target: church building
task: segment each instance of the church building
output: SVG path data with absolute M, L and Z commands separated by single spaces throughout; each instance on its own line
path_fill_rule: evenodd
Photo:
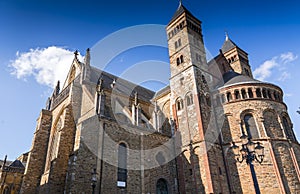
M 180 4 L 174 15 L 166 27 L 170 64 L 170 84 L 158 91 L 153 91 L 94 67 L 90 63 L 90 50 L 87 49 L 84 61 L 79 61 L 76 51 L 66 79 L 62 84 L 58 83 L 45 108 L 40 111 L 22 182 L 21 194 L 55 194 L 59 193 L 74 194 L 94 193 L 111 194 L 177 194 L 280 193 L 284 194 L 300 192 L 300 146 L 296 139 L 286 105 L 283 101 L 283 92 L 281 88 L 273 84 L 260 81 L 253 78 L 247 52 L 234 43 L 227 35 L 218 55 L 207 62 L 201 23 L 187 8 Z

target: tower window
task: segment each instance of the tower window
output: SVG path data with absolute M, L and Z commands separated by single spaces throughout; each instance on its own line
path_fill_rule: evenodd
M 179 48 L 180 46 L 181 48 L 181 39 L 180 38 L 176 41 L 175 42 L 175 49 Z
M 176 103 L 177 109 L 178 111 L 183 109 L 183 100 L 182 99 L 178 99 Z
M 230 92 L 228 92 L 227 95 L 227 102 L 233 101 L 232 100 L 232 96 Z
M 193 104 L 193 98 L 192 94 L 188 94 L 186 97 L 186 102 L 188 107 L 189 106 Z
M 253 96 L 252 89 L 250 88 L 248 88 L 248 94 L 249 98 L 253 98 Z
M 262 91 L 263 98 L 267 98 L 267 93 L 265 88 L 263 88 Z
M 240 94 L 238 90 L 237 89 L 234 93 L 235 97 L 235 99 L 240 99 Z
M 256 96 L 260 98 L 262 97 L 260 88 L 257 88 L 256 91 Z
M 178 65 L 184 62 L 184 59 L 182 54 L 181 56 L 176 59 L 176 61 L 177 65 Z
M 241 91 L 242 95 L 242 98 L 244 99 L 248 98 L 247 97 L 245 89 L 242 89 Z

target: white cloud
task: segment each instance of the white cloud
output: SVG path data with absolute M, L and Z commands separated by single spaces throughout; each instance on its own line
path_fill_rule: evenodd
M 291 78 L 291 74 L 287 71 L 287 65 L 294 61 L 299 57 L 291 52 L 285 52 L 287 53 L 283 53 L 278 56 L 276 56 L 271 59 L 266 61 L 253 71 L 253 74 L 255 78 L 261 80 L 261 81 L 265 81 L 266 79 L 271 77 L 274 72 L 278 78 L 277 80 L 280 81 L 284 81 Z
M 259 79 L 260 80 L 264 81 L 265 79 L 270 77 L 272 73 L 271 71 L 274 67 L 278 66 L 278 63 L 275 61 L 277 61 L 277 57 L 274 57 L 273 59 L 265 61 L 264 63 L 254 70 L 253 74 L 255 78 Z
M 73 52 L 61 47 L 51 46 L 46 48 L 42 48 L 30 49 L 29 52 L 20 53 L 19 50 L 16 54 L 16 59 L 11 61 L 10 62 L 9 66 L 13 68 L 11 74 L 16 76 L 18 79 L 22 79 L 26 80 L 27 77 L 33 76 L 39 84 L 46 85 L 51 87 L 55 86 L 59 79 L 63 83 L 65 79 L 68 72 L 74 56 Z M 78 55 L 79 60 L 82 60 L 82 56 Z
M 299 57 L 291 52 L 286 52 L 288 53 L 284 53 L 280 55 L 280 58 L 281 60 L 284 64 L 289 63 L 294 61 Z
M 291 74 L 285 71 L 284 72 L 283 71 L 278 79 L 278 81 L 282 81 L 282 82 L 286 80 L 291 78 Z

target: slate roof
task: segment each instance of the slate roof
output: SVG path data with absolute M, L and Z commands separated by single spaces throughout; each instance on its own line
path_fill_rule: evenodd
M 171 19 L 168 25 L 174 21 L 181 15 L 184 13 L 185 13 L 195 18 L 196 19 L 196 17 L 194 17 L 192 13 L 184 6 L 183 7 L 182 3 L 180 3 L 179 6 Z
M 234 48 L 238 46 L 229 38 L 227 36 L 226 39 L 224 43 L 223 44 L 221 49 L 223 53 L 225 53 Z
M 224 74 L 223 75 L 224 86 L 227 86 L 240 83 L 246 83 L 244 82 L 251 83 L 263 83 L 260 81 L 247 76 L 237 73 L 233 71 L 229 71 Z
M 99 77 L 102 77 L 103 81 L 103 87 L 106 89 L 112 90 L 111 85 L 115 79 L 115 86 L 114 88 L 116 92 L 119 92 L 127 96 L 135 97 L 134 96 L 136 91 L 138 94 L 138 99 L 142 100 L 143 101 L 148 102 L 152 99 L 155 94 L 155 92 L 148 89 L 116 76 L 104 71 L 102 71 L 94 67 L 91 67 L 91 77 L 90 77 L 92 82 L 97 83 Z

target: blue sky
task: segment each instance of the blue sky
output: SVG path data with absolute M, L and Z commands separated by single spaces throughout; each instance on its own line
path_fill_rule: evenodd
M 166 25 L 173 15 L 178 6 L 178 1 L 172 0 L 145 0 L 141 1 L 133 0 L 122 1 L 114 0 L 107 1 L 95 0 L 74 0 L 70 1 L 62 0 L 13 0 L 9 1 L 0 1 L 0 75 L 1 81 L 0 110 L 0 158 L 7 154 L 10 159 L 14 159 L 20 154 L 29 150 L 40 110 L 45 106 L 46 99 L 51 92 L 51 87 L 61 75 L 59 73 L 69 68 L 73 57 L 72 52 L 77 49 L 83 56 L 87 47 L 92 47 L 101 39 L 118 30 L 135 25 L 148 24 L 157 24 Z M 228 32 L 231 39 L 241 48 L 248 52 L 253 73 L 256 69 L 256 77 L 280 86 L 285 93 L 285 101 L 288 106 L 288 110 L 294 124 L 294 128 L 299 140 L 300 136 L 300 115 L 295 112 L 300 105 L 298 85 L 300 72 L 299 60 L 300 52 L 300 21 L 299 2 L 295 0 L 280 1 L 276 0 L 253 1 L 221 0 L 183 0 L 183 4 L 197 17 L 202 21 L 204 40 L 207 48 L 213 56 L 217 55 L 225 39 L 224 31 Z M 120 65 L 134 63 L 145 60 L 158 60 L 168 62 L 168 53 L 165 48 L 148 47 L 134 52 L 130 50 L 119 55 L 114 63 Z M 119 69 L 111 69 L 116 74 L 120 73 Z M 54 60 L 53 56 L 58 56 Z

